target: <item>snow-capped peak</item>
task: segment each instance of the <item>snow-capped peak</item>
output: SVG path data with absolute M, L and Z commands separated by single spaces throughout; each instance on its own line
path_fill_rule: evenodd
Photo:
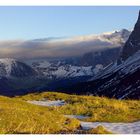
M 32 76 L 35 72 L 31 67 L 23 63 L 16 60 L 17 59 L 5 58 L 1 58 L 0 61 L 0 76 L 3 77 L 17 77 Z
M 126 42 L 131 32 L 131 31 L 125 29 L 121 29 L 123 30 L 117 31 L 107 32 L 102 34 L 98 36 L 100 39 L 111 43 L 112 44 L 117 44 L 115 45 L 120 44 L 121 44 Z
M 102 64 L 99 64 L 94 67 L 92 66 L 81 66 L 69 64 L 68 65 L 65 61 L 63 64 L 63 62 L 59 60 L 55 62 L 56 61 L 52 61 L 50 62 L 46 60 L 42 60 L 40 61 L 36 61 L 30 64 L 34 69 L 44 76 L 46 76 L 48 78 L 69 78 L 73 77 L 88 76 L 92 76 L 97 73 L 102 69 L 103 69 L 103 68 Z
M 9 64 L 9 65 L 15 62 L 16 62 L 16 60 L 11 58 L 0 58 L 0 62 L 2 63 Z
M 0 69 L 0 75 L 3 75 L 5 73 L 8 77 L 10 75 L 11 71 L 13 65 L 16 64 L 16 60 L 14 59 L 7 58 L 4 58 L 0 59 L 0 67 L 1 71 Z

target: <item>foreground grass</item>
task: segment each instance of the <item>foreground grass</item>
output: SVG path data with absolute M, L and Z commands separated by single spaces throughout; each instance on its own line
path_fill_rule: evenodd
M 34 105 L 27 103 L 27 102 L 15 99 L 12 99 L 5 97 L 0 96 L 0 133 L 3 134 L 28 134 L 53 134 L 61 133 L 69 131 L 72 131 L 78 128 L 80 124 L 78 120 L 74 119 L 70 119 L 66 118 L 62 115 L 54 110 L 44 107 Z
M 81 130 L 67 131 L 63 131 L 63 134 L 113 134 L 113 133 L 107 130 L 105 130 L 107 129 L 102 126 L 98 126 L 98 127 L 88 130 Z
M 106 122 L 131 122 L 140 120 L 140 101 L 132 100 L 120 100 L 110 99 L 103 97 L 85 96 L 69 95 L 62 93 L 49 92 L 45 92 L 41 94 L 35 93 L 37 94 L 29 94 L 24 96 L 18 97 L 16 97 L 17 99 L 22 100 L 40 100 L 44 99 L 51 100 L 65 100 L 66 104 L 66 105 L 59 107 L 51 107 L 51 109 L 61 114 L 74 115 L 85 115 L 90 117 L 84 120 L 85 121 L 90 121 L 95 122 L 93 121 Z
M 111 132 L 107 131 L 104 127 L 100 126 L 96 128 L 86 131 L 80 130 L 80 120 L 67 118 L 63 115 L 83 115 L 90 116 L 82 121 L 90 121 L 95 122 L 93 121 L 106 122 L 131 122 L 140 120 L 140 101 L 132 100 L 125 100 L 119 101 L 121 100 L 110 99 L 103 97 L 86 96 L 68 95 L 63 93 L 49 92 L 45 92 L 43 93 L 38 93 L 30 94 L 23 96 L 19 96 L 11 98 L 0 96 L 0 133 L 3 134 L 60 134 L 111 134 Z M 30 100 L 63 100 L 67 103 L 64 106 L 46 107 L 31 104 L 26 102 Z

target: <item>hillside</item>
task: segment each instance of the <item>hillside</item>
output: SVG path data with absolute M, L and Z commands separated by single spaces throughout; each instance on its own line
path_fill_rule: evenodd
M 13 56 L 7 56 L 11 58 L 6 58 L 6 55 L 0 58 L 0 95 L 11 96 L 22 95 L 28 92 L 56 91 L 61 88 L 81 82 L 86 81 L 93 77 L 101 71 L 109 64 L 113 62 L 118 58 L 120 50 L 122 46 L 128 38 L 131 32 L 125 29 L 120 30 L 96 35 L 94 34 L 74 37 L 64 38 L 56 38 L 42 39 L 23 41 L 19 41 L 18 43 L 14 43 L 12 48 L 20 49 L 24 44 L 24 49 L 30 53 L 29 59 L 26 52 L 26 57 L 22 58 L 23 52 L 16 53 L 16 55 L 20 55 L 19 57 Z M 44 51 L 41 53 L 41 57 L 30 58 L 33 55 L 38 53 L 38 48 L 43 45 Z M 49 50 L 51 50 L 51 54 L 57 54 L 61 53 L 61 55 L 57 57 L 56 55 L 52 57 L 46 56 L 42 56 L 49 54 Z M 32 52 L 29 48 L 31 49 L 32 47 L 35 48 L 31 55 L 30 52 Z M 9 42 L 8 49 L 9 51 L 11 48 L 9 44 L 13 42 Z M 6 42 L 3 42 L 3 47 Z M 42 46 L 41 49 L 42 52 Z
M 37 72 L 29 66 L 24 63 L 21 62 L 15 59 L 5 58 L 1 59 L 0 60 L 0 77 L 9 77 L 7 78 L 11 77 L 9 78 L 13 77 L 17 78 L 30 77 L 37 75 Z
M 140 40 L 139 36 L 140 32 L 140 12 L 138 18 L 133 30 L 130 35 L 123 47 L 119 57 L 114 63 L 112 63 L 106 67 L 96 75 L 90 79 L 86 81 L 82 81 L 66 87 L 60 88 L 57 91 L 70 93 L 85 94 L 104 96 L 112 98 L 123 99 L 140 99 L 140 76 L 139 78 L 140 72 Z
M 77 128 L 78 126 L 79 128 L 79 123 L 77 120 L 73 119 L 68 119 L 53 109 L 44 107 L 42 107 L 30 104 L 24 101 L 19 100 L 11 98 L 0 96 L 0 133 L 3 134 L 46 134 L 50 133 L 54 134 L 55 133 L 61 133 L 64 131 L 69 131 Z
M 12 98 L 5 97 L 1 96 L 0 99 L 0 132 L 8 134 L 27 133 L 42 134 L 63 133 L 61 134 L 68 133 L 88 133 L 86 134 L 94 133 L 92 134 L 99 133 L 111 133 L 103 127 L 99 126 L 96 128 L 85 130 L 81 130 L 81 126 L 79 121 L 92 122 L 125 122 L 125 123 L 129 122 L 138 121 L 140 118 L 140 101 L 132 100 L 134 101 L 128 100 L 124 100 L 120 101 L 118 100 L 105 98 L 103 97 L 86 96 L 68 95 L 63 93 L 45 92 L 43 93 L 36 93 L 30 94 L 23 96 L 19 96 Z M 44 102 L 48 100 L 51 101 L 64 101 L 65 103 L 64 105 L 56 106 L 49 106 L 35 105 L 30 102 L 35 101 Z M 66 117 L 70 115 L 79 115 L 78 119 Z M 84 117 L 80 119 L 80 115 Z

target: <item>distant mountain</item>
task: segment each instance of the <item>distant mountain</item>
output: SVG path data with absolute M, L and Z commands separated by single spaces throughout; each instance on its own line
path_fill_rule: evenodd
M 51 91 L 55 91 L 64 87 L 78 83 L 83 81 L 83 82 L 88 80 L 95 76 L 102 71 L 108 65 L 113 62 L 119 57 L 119 53 L 123 44 L 128 38 L 130 32 L 124 29 L 120 31 L 109 32 L 111 33 L 105 33 L 101 35 L 92 35 L 84 37 L 79 37 L 71 39 L 66 40 L 71 43 L 74 51 L 74 44 L 79 44 L 77 49 L 80 53 L 79 47 L 86 50 L 90 50 L 90 51 L 79 56 L 74 57 L 70 57 L 43 59 L 29 59 L 21 61 L 14 59 L 0 59 L 0 93 L 3 95 L 7 95 L 9 96 L 25 94 L 29 92 Z M 32 45 L 36 44 L 35 48 L 37 48 L 39 42 L 49 42 L 49 41 L 53 42 L 55 39 L 56 43 L 59 39 L 49 38 L 51 39 L 41 39 L 34 41 Z M 98 45 L 100 49 L 94 50 Z M 60 38 L 60 42 L 64 42 L 62 40 Z M 94 49 L 87 49 L 92 48 Z
M 118 58 L 120 54 L 121 47 L 117 47 L 115 48 L 107 49 L 95 52 L 90 52 L 83 55 L 79 60 L 78 64 L 80 65 L 89 66 L 93 66 L 93 67 L 99 64 L 100 64 L 104 67 L 105 67 L 111 63 L 115 62 Z
M 15 59 L 5 58 L 1 59 L 0 60 L 0 94 L 3 95 L 13 96 L 14 95 L 21 95 L 19 94 L 24 93 L 29 90 L 30 91 L 38 82 L 36 81 L 35 80 L 38 75 L 38 73 L 32 68 L 26 64 Z
M 139 47 L 140 41 L 140 36 L 139 38 L 140 32 L 140 14 L 137 22 L 128 40 L 125 44 L 122 50 L 120 57 L 116 62 L 111 64 L 102 71 L 99 73 L 94 77 L 88 81 L 73 85 L 60 90 L 65 91 L 69 93 L 86 94 L 88 94 L 102 96 L 112 97 L 120 99 L 140 99 L 140 45 Z
M 115 62 L 119 57 L 121 49 L 124 44 L 127 40 L 130 34 L 130 31 L 126 30 L 127 29 L 123 29 L 119 31 L 109 32 L 111 33 L 105 33 L 99 36 L 100 39 L 106 41 L 104 40 L 111 42 L 113 45 L 116 44 L 116 47 L 105 48 L 100 50 L 87 53 L 84 54 L 80 59 L 78 63 L 82 65 L 87 66 L 91 65 L 94 66 L 98 64 L 102 64 L 104 67 L 110 64 L 111 63 Z
M 40 75 L 44 76 L 51 79 L 59 79 L 68 78 L 84 76 L 92 76 L 99 72 L 99 71 L 103 69 L 103 66 L 101 65 L 100 64 L 95 66 L 96 67 L 90 66 L 80 66 L 71 64 L 67 64 L 66 61 L 58 60 L 59 61 L 54 61 L 48 62 L 50 61 L 41 60 L 43 61 L 38 61 L 32 62 L 31 67 L 32 65 L 32 69 L 33 68 L 40 73 Z
M 30 61 L 30 63 L 27 61 L 28 64 L 44 76 L 46 76 L 49 78 L 56 78 L 54 79 L 63 78 L 69 78 L 83 76 L 93 76 L 95 75 L 105 67 L 111 63 L 112 63 L 118 59 L 120 53 L 121 47 L 125 42 L 128 38 L 131 32 L 125 29 L 123 29 L 119 31 L 107 32 L 109 33 L 104 33 L 100 35 L 93 36 L 91 35 L 83 37 L 79 37 L 71 39 L 71 41 L 77 40 L 77 41 L 81 40 L 82 43 L 83 39 L 85 41 L 93 40 L 91 41 L 94 42 L 92 47 L 93 49 L 93 51 L 86 53 L 85 54 L 78 57 L 52 59 L 48 60 L 49 59 L 38 59 Z M 93 45 L 102 44 L 103 48 L 95 51 L 94 48 L 97 47 Z M 107 47 L 106 44 L 108 41 L 110 44 L 110 48 Z M 111 45 L 112 43 L 112 47 Z
M 0 59 L 0 76 L 3 77 L 19 77 L 17 78 L 24 77 L 28 77 L 36 75 L 36 73 L 34 69 L 33 69 L 29 66 L 24 63 L 18 61 L 14 59 L 4 58 L 5 59 Z
M 122 51 L 120 58 L 120 60 L 124 61 L 129 57 L 131 56 L 139 50 L 140 50 L 140 14 L 139 12 L 139 16 L 136 24 L 133 31 L 132 32 L 129 38 L 125 44 Z

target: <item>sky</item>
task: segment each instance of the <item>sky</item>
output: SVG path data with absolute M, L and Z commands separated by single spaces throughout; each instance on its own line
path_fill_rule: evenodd
M 25 7 L 21 6 L 23 7 L 0 7 L 0 40 L 20 40 L 18 39 L 25 40 L 53 37 L 68 37 L 82 35 L 95 34 L 99 34 L 99 33 L 123 29 L 121 28 L 131 29 L 133 28 L 136 21 L 137 20 L 138 12 L 140 9 L 138 6 L 134 7 L 99 7 L 95 6 L 87 7 L 66 7 L 68 6 L 62 7 L 57 6 L 49 7 L 33 7 L 27 6 L 29 7 Z

